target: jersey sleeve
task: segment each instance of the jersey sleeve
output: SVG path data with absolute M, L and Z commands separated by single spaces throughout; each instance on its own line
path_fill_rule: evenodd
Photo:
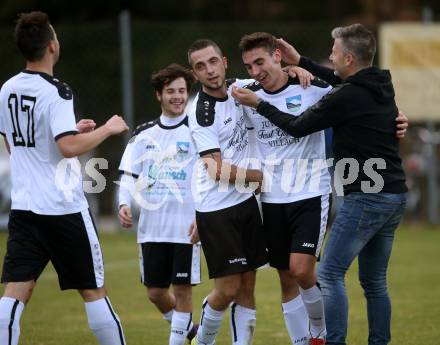
M 73 102 L 73 98 L 65 99 L 60 97 L 56 97 L 50 107 L 50 125 L 54 139 L 57 140 L 64 136 L 78 133 L 76 126 L 76 121 L 74 111 Z
M 6 137 L 6 130 L 4 122 L 4 115 L 5 117 L 3 110 L 3 108 L 0 108 L 0 135 L 1 135 L 5 137 Z
M 198 118 L 196 109 L 195 107 L 190 110 L 189 115 L 189 124 L 190 132 L 194 142 L 197 151 L 200 156 L 210 153 L 215 152 L 220 152 L 220 144 L 218 138 L 218 133 L 216 124 L 214 116 L 209 109 L 207 112 L 209 112 L 209 117 L 206 118 L 207 124 L 204 123 L 200 116 Z
M 126 147 L 120 162 L 119 169 L 120 174 L 124 174 L 138 178 L 142 171 L 142 161 L 143 159 L 141 150 L 142 148 L 141 141 L 138 136 L 133 136 L 130 140 Z

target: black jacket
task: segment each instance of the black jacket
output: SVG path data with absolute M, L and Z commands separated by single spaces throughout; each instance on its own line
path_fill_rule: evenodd
M 333 70 L 320 66 L 305 58 L 301 58 L 300 66 L 307 69 L 312 73 L 325 80 L 336 87 L 332 90 L 317 103 L 308 109 L 298 117 L 282 112 L 267 102 L 261 102 L 256 109 L 259 113 L 292 136 L 301 137 L 333 126 L 333 150 L 335 157 L 335 163 L 344 158 L 355 159 L 359 164 L 359 173 L 353 182 L 344 186 L 344 193 L 361 192 L 361 181 L 371 186 L 374 185 L 376 180 L 370 170 L 363 169 L 365 162 L 371 158 L 381 158 L 385 163 L 385 167 L 380 165 L 371 165 L 375 172 L 382 176 L 385 184 L 381 192 L 396 193 L 403 193 L 407 191 L 404 174 L 399 153 L 399 141 L 396 137 L 396 118 L 398 111 L 394 98 L 394 91 L 389 71 L 374 67 L 366 68 L 351 76 L 344 81 L 334 75 Z

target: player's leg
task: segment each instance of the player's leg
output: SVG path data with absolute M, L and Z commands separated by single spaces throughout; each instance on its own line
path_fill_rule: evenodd
M 59 216 L 47 216 L 47 221 L 50 225 L 45 231 L 40 231 L 40 237 L 48 250 L 53 266 L 57 272 L 61 289 L 77 289 L 83 298 L 89 326 L 98 341 L 102 345 L 125 345 L 125 339 L 119 317 L 114 310 L 104 287 L 104 266 L 101 248 L 92 216 L 88 209 L 78 213 Z
M 195 336 L 197 329 L 194 325 L 192 318 L 192 285 L 200 283 L 200 245 L 182 244 L 174 244 L 172 281 L 175 299 L 175 309 L 172 317 L 170 338 L 169 345 L 183 345 L 187 339 L 191 340 Z
M 35 281 L 22 282 L 15 282 L 6 283 L 5 290 L 3 296 L 0 300 L 0 345 L 17 345 L 20 333 L 20 319 L 25 305 L 29 300 L 32 294 L 33 289 L 35 285 Z
M 224 316 L 225 311 L 231 302 L 235 299 L 240 288 L 242 277 L 242 273 L 237 273 L 214 279 L 214 288 L 211 292 L 205 299 L 203 302 L 200 323 L 197 333 L 197 344 L 205 344 L 210 345 L 215 343 L 215 339 Z
M 298 285 L 292 273 L 287 269 L 278 269 L 277 271 L 279 276 L 281 289 L 281 296 L 282 310 L 287 330 L 290 338 L 293 344 L 297 344 L 306 345 L 308 342 L 309 334 L 308 325 L 308 318 L 304 304 L 300 295 Z
M 280 204 L 262 203 L 262 207 L 264 220 L 264 226 L 270 266 L 277 269 L 280 281 L 282 310 L 285 322 L 292 344 L 296 344 L 305 345 L 309 336 L 308 325 L 308 317 L 294 276 L 289 270 L 289 260 L 291 251 L 292 231 L 290 221 L 288 215 L 288 204 Z
M 33 289 L 39 276 L 48 262 L 48 256 L 38 239 L 38 227 L 40 226 L 41 216 L 36 215 L 28 211 L 11 210 L 8 226 L 9 232 L 6 252 L 4 260 L 1 282 L 6 284 L 3 296 L 0 300 L 0 345 L 17 345 L 20 333 L 20 319 L 25 306 L 31 297 Z
M 147 242 L 139 244 L 139 254 L 141 278 L 141 282 L 146 286 L 148 298 L 162 314 L 164 320 L 171 324 L 176 302 L 175 296 L 169 289 L 172 280 L 173 256 L 173 243 L 168 243 Z
M 292 241 L 290 260 L 290 269 L 294 276 L 300 288 L 300 293 L 307 312 L 310 323 L 310 336 L 313 338 L 325 339 L 326 331 L 323 301 L 321 291 L 317 283 L 315 268 L 316 262 L 320 252 L 326 229 L 329 209 L 329 195 L 325 195 L 299 201 L 290 205 L 291 208 L 290 215 L 293 218 L 291 222 L 295 226 L 295 230 Z
M 230 326 L 232 341 L 232 345 L 251 344 L 252 342 L 253 336 L 256 324 L 256 314 L 255 291 L 256 271 L 250 271 L 242 274 L 241 286 L 234 301 L 230 306 Z
M 256 269 L 261 266 L 267 263 L 266 245 L 261 215 L 256 198 L 251 198 L 244 203 L 240 204 L 237 210 L 236 218 L 239 223 L 242 230 L 242 241 L 244 250 L 248 265 L 254 269 L 250 271 L 243 273 L 242 278 L 241 286 L 235 299 L 230 308 L 230 329 L 233 345 L 246 345 L 252 343 L 254 331 L 256 326 L 256 306 L 255 295 Z
M 125 345 L 125 338 L 120 320 L 113 308 L 104 286 L 94 289 L 79 289 L 78 291 L 83 299 L 85 304 L 85 308 L 90 328 L 101 345 Z

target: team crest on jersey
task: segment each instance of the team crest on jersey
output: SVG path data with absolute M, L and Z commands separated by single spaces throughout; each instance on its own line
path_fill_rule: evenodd
M 189 142 L 184 142 L 178 141 L 180 142 L 176 142 L 176 150 L 179 155 L 185 155 L 189 153 Z
M 289 111 L 293 113 L 297 111 L 298 111 L 301 106 L 301 99 L 302 101 L 301 95 L 297 95 L 290 97 L 286 98 L 286 106 Z

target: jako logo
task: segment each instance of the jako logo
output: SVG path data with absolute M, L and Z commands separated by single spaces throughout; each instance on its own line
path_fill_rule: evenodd
M 181 277 L 182 278 L 183 277 L 184 278 L 188 277 L 188 273 L 178 273 L 177 272 L 176 277 Z
M 301 245 L 304 247 L 313 248 L 316 246 L 312 243 L 308 243 L 305 242 Z
M 225 125 L 232 121 L 232 118 L 230 117 L 224 121 L 224 123 Z

